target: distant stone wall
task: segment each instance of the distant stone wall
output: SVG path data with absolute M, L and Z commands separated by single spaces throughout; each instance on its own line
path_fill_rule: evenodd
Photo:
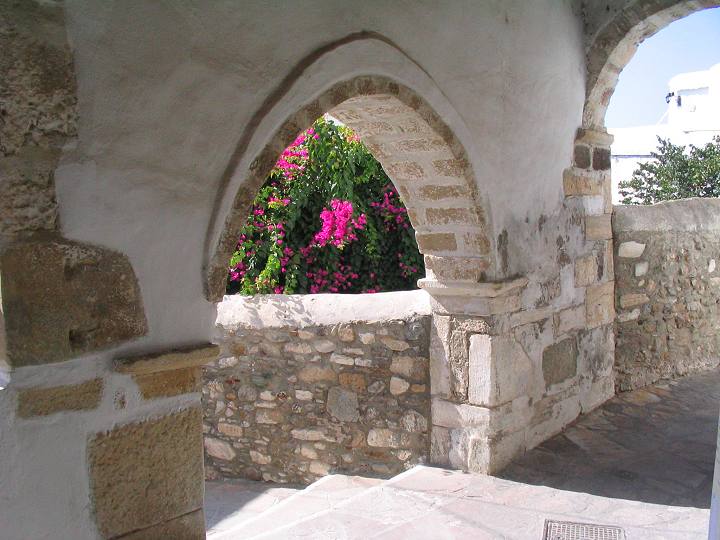
M 648 206 L 616 206 L 614 210 L 615 262 L 617 319 L 616 326 L 616 387 L 620 392 L 651 384 L 660 379 L 682 375 L 719 366 L 720 352 L 720 199 L 689 199 Z
M 389 477 L 427 459 L 429 451 L 429 338 L 431 318 L 426 292 L 415 291 L 369 295 L 332 295 L 228 297 L 219 305 L 218 328 L 221 351 L 219 359 L 205 368 L 203 390 L 206 474 L 209 478 L 240 477 L 287 483 L 308 483 L 331 472 Z

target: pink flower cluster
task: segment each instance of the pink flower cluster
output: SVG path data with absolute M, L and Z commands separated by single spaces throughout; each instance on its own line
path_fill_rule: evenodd
M 351 266 L 340 264 L 335 272 L 330 273 L 328 270 L 320 269 L 306 272 L 306 277 L 311 280 L 310 293 L 315 294 L 322 292 L 326 292 L 337 293 L 344 290 L 349 290 L 353 285 L 352 280 L 360 278 L 358 274 L 352 271 Z
M 330 203 L 330 209 L 324 208 L 320 215 L 322 223 L 321 229 L 314 237 L 314 241 L 316 245 L 322 247 L 329 243 L 337 247 L 341 247 L 350 242 L 357 240 L 357 236 L 354 231 L 364 229 L 366 222 L 366 216 L 362 213 L 356 220 L 352 218 L 353 212 L 353 206 L 351 202 L 338 199 L 333 199 Z
M 399 228 L 408 229 L 409 225 L 407 218 L 407 209 L 399 205 L 399 196 L 394 186 L 388 184 L 385 189 L 382 202 L 371 202 L 370 206 L 376 209 L 383 218 L 385 225 L 385 231 L 397 230 Z
M 275 166 L 287 180 L 293 179 L 296 174 L 304 170 L 306 162 L 308 158 L 308 150 L 303 146 L 308 136 L 318 139 L 319 135 L 314 132 L 312 127 L 305 132 L 301 134 L 294 140 L 292 144 L 283 151 L 276 163 Z

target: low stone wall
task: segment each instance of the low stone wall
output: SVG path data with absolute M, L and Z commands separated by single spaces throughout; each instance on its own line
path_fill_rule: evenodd
M 389 477 L 427 459 L 429 451 L 429 338 L 431 317 L 427 294 L 421 291 L 367 295 L 332 295 L 228 297 L 218 307 L 218 342 L 221 348 L 220 358 L 205 368 L 203 394 L 207 478 L 240 477 L 286 483 L 308 483 L 331 472 Z
M 658 380 L 717 367 L 720 355 L 720 200 L 716 199 L 689 199 L 648 206 L 616 206 L 614 210 L 613 229 L 615 240 L 615 261 L 617 318 L 616 325 L 616 388 L 621 392 L 651 384 Z

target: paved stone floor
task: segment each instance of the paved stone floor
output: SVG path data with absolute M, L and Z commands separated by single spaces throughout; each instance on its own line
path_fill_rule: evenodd
M 720 393 L 720 370 L 691 376 L 622 395 L 582 418 L 560 434 L 517 460 L 498 478 L 419 466 L 386 482 L 338 476 L 324 478 L 307 489 L 246 481 L 206 482 L 206 516 L 209 540 L 228 540 L 258 538 L 291 540 L 442 539 L 541 539 L 545 519 L 622 526 L 628 540 L 706 540 Z
M 258 515 L 279 503 L 302 488 L 295 486 L 289 486 L 238 479 L 226 481 L 205 481 L 205 511 L 206 529 L 209 535 L 222 530 L 229 523 L 243 522 Z
M 579 420 L 564 432 L 531 451 L 508 467 L 500 476 L 509 480 L 608 497 L 679 506 L 709 508 L 712 484 L 720 394 L 720 370 L 693 375 L 620 395 Z

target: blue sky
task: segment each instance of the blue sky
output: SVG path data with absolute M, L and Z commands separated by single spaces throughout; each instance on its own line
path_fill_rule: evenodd
M 622 72 L 607 112 L 605 124 L 609 127 L 624 127 L 654 124 L 659 121 L 666 109 L 665 98 L 668 80 L 676 74 L 691 71 L 704 70 L 720 62 L 720 7 L 699 12 L 671 24 L 641 44 L 637 52 Z

